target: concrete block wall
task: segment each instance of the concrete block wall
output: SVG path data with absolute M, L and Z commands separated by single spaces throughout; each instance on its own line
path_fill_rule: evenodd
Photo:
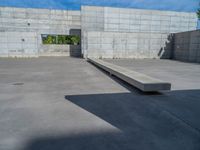
M 171 58 L 172 54 L 170 50 L 172 46 L 172 40 L 171 33 L 174 33 L 196 29 L 197 23 L 197 18 L 195 13 L 176 12 L 168 11 L 145 10 L 135 9 L 112 8 L 106 7 L 82 6 L 80 11 L 59 10 L 39 9 L 22 8 L 0 7 L 0 56 L 47 56 L 51 55 L 60 56 L 67 56 L 71 54 L 80 56 L 80 46 L 54 45 L 43 45 L 42 43 L 41 34 L 71 34 L 74 29 L 81 29 L 82 42 L 81 46 L 83 57 L 110 58 Z M 192 60 L 197 58 L 193 55 L 196 51 L 195 44 L 190 45 L 195 52 L 187 52 L 188 44 L 179 44 L 181 45 L 185 45 L 181 52 L 184 54 L 179 54 L 179 50 L 177 49 L 173 57 L 184 59 L 186 54 L 191 55 L 188 59 Z M 186 39 L 184 39 L 185 43 L 192 43 Z M 71 49 L 75 52 L 70 51 Z
M 1 42 L 0 49 L 0 56 L 6 55 L 11 56 L 21 55 L 13 51 L 19 51 L 18 47 L 22 47 L 22 43 L 23 44 L 28 41 L 27 37 L 24 37 L 26 42 L 21 42 L 22 38 L 23 37 L 16 36 L 18 42 L 16 42 L 15 35 L 21 34 L 26 35 L 31 34 L 34 39 L 36 35 L 37 42 L 31 42 L 36 44 L 30 48 L 30 52 L 33 47 L 38 48 L 34 52 L 35 56 L 44 55 L 49 55 L 50 53 L 54 54 L 58 54 L 58 50 L 60 50 L 60 54 L 68 55 L 70 51 L 66 51 L 68 46 L 66 44 L 66 48 L 62 49 L 61 46 L 55 45 L 49 47 L 55 47 L 55 52 L 53 49 L 47 50 L 48 46 L 44 46 L 42 43 L 41 34 L 54 34 L 69 35 L 71 29 L 81 29 L 81 21 L 80 11 L 58 10 L 42 9 L 20 8 L 4 7 L 0 7 L 0 34 L 6 35 L 1 39 L 0 44 Z M 21 56 L 30 56 L 28 48 L 23 52 L 22 51 Z M 6 46 L 7 45 L 14 45 L 9 43 L 15 43 L 18 45 L 15 50 Z M 11 42 L 3 42 L 7 39 Z M 10 39 L 12 36 L 15 40 Z M 13 35 L 9 35 L 12 31 Z
M 15 56 L 20 57 L 27 56 L 31 57 L 35 57 L 38 55 L 38 51 L 37 36 L 35 32 L 15 32 L 9 31 L 7 32 L 0 32 L 0 56 L 3 57 L 10 57 Z
M 81 9 L 81 28 L 84 32 L 85 30 L 89 31 L 103 31 L 104 29 L 104 7 L 86 6 L 82 6 Z
M 188 62 L 196 62 L 200 63 L 200 30 L 196 30 L 196 31 L 185 32 L 179 33 L 174 34 L 174 44 L 173 55 L 173 59 Z
M 171 56 L 171 49 L 172 45 L 171 40 L 165 41 L 168 39 L 166 38 L 171 39 L 171 35 L 170 34 L 152 33 L 150 34 L 138 32 L 131 33 L 123 32 L 120 33 L 116 32 L 112 32 L 90 31 L 84 34 L 87 38 L 86 43 L 83 44 L 86 45 L 87 49 L 84 53 L 85 57 L 98 58 L 161 58 L 159 57 L 166 58 L 170 58 Z
M 104 17 L 105 15 L 105 31 L 112 31 L 133 32 L 147 32 L 168 33 L 174 33 L 183 31 L 187 31 L 196 29 L 197 23 L 197 21 L 196 14 L 192 13 L 175 12 L 169 11 L 165 11 L 145 10 L 133 9 L 111 8 L 105 8 Z
M 45 45 L 41 45 L 41 49 L 44 51 L 40 52 L 40 56 L 70 56 L 70 45 L 59 45 L 51 44 L 47 44 Z
M 196 29 L 197 25 L 197 17 L 195 13 L 176 12 L 170 11 L 143 10 L 139 9 L 130 9 L 118 8 L 104 7 L 82 6 L 81 10 L 82 20 L 82 52 L 84 53 L 84 57 L 88 57 L 90 56 L 100 58 L 98 57 L 121 58 L 148 58 L 146 57 L 155 58 L 171 58 L 171 53 L 169 50 L 171 47 L 171 38 L 170 34 L 179 32 L 184 31 L 192 30 Z M 98 31 L 97 38 L 94 38 L 94 31 Z M 106 43 L 108 41 L 113 41 L 112 46 Z M 100 34 L 104 38 L 98 38 Z M 94 44 L 94 42 L 98 43 L 100 41 L 101 44 Z M 137 44 L 130 43 L 135 41 Z M 111 34 L 115 34 L 114 38 Z M 91 50 L 93 46 L 95 49 Z M 96 14 L 91 16 L 90 14 Z M 121 38 L 125 36 L 125 39 Z M 96 21 L 99 19 L 99 22 Z
M 197 18 L 196 13 L 179 12 L 169 11 L 148 10 L 136 9 L 117 8 L 107 7 L 86 6 L 82 6 L 81 8 L 82 20 L 82 29 L 89 31 L 95 31 L 93 30 L 104 31 L 129 32 L 146 32 L 169 33 L 173 33 L 185 31 L 195 30 L 197 26 Z

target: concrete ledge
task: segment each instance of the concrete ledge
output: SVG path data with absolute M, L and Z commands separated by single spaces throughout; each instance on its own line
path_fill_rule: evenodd
M 171 88 L 171 83 L 165 82 L 162 81 L 148 76 L 131 70 L 118 66 L 109 63 L 101 60 L 97 59 L 88 58 L 88 61 L 97 66 L 108 72 L 113 75 L 114 75 L 119 78 L 123 80 L 137 88 L 145 92 L 153 92 L 165 90 L 170 90 Z

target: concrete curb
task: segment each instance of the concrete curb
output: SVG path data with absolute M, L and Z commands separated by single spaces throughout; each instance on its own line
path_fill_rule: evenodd
M 130 84 L 144 92 L 153 92 L 167 90 L 171 90 L 171 83 L 166 82 L 147 76 L 147 75 L 136 72 L 122 67 L 97 59 L 88 58 L 87 60 L 93 64 L 97 66 L 110 73 L 111 75 L 115 75 L 117 77 Z

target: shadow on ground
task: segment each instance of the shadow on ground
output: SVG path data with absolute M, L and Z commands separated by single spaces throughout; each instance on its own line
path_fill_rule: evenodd
M 65 99 L 73 103 L 96 116 L 97 116 L 119 129 L 122 133 L 92 133 L 73 135 L 53 136 L 41 137 L 31 140 L 29 144 L 25 149 L 32 150 L 61 150 L 59 149 L 73 150 L 145 150 L 149 149 L 156 150 L 200 150 L 200 122 L 199 118 L 200 114 L 200 90 L 186 90 L 184 91 L 177 91 L 169 92 L 158 95 L 148 95 L 129 93 L 91 94 L 93 95 L 66 95 Z

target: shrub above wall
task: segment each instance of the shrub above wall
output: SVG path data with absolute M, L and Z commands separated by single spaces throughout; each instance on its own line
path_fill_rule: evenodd
M 80 43 L 80 37 L 76 35 L 50 35 L 42 34 L 42 43 L 45 44 L 54 44 L 67 45 L 65 44 L 70 45 L 79 45 Z

